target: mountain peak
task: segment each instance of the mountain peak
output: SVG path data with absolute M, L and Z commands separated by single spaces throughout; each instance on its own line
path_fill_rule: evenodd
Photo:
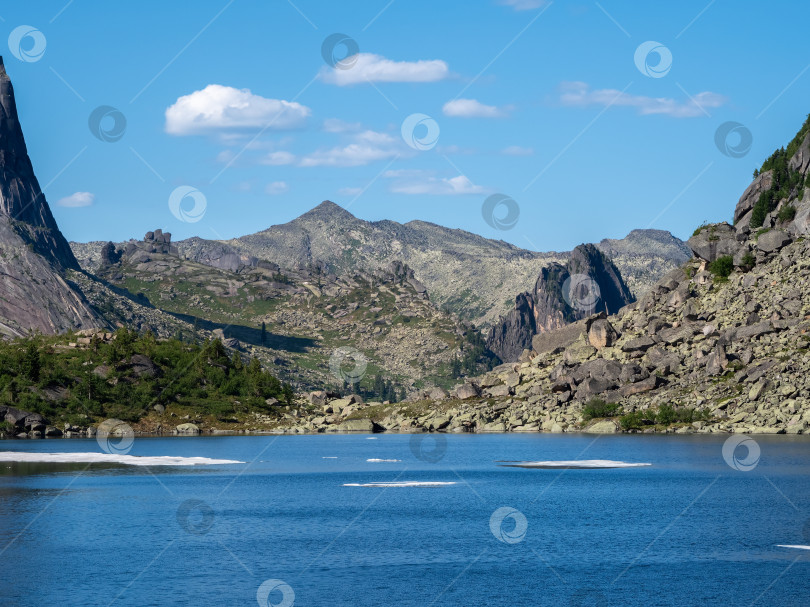
M 329 200 L 325 200 L 305 214 L 301 215 L 298 219 L 308 219 L 329 220 L 333 221 L 342 219 L 355 221 L 357 219 L 354 215 L 339 205 Z
M 0 215 L 6 215 L 17 233 L 33 246 L 34 250 L 61 269 L 69 268 L 78 269 L 79 265 L 57 225 L 38 183 L 27 150 L 17 111 L 13 86 L 0 60 Z

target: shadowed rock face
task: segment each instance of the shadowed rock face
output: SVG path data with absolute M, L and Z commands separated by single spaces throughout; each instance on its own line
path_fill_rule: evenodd
M 67 242 L 59 230 L 35 176 L 25 143 L 18 116 L 12 84 L 0 56 L 0 211 L 24 240 L 32 245 L 33 249 L 60 269 L 80 269 L 78 264 Z
M 12 85 L 0 57 L 0 275 L 0 334 L 22 335 L 35 330 L 44 333 L 55 333 L 74 328 L 98 326 L 98 319 L 81 294 L 70 285 L 61 274 L 66 270 L 80 268 L 67 242 L 58 228 L 34 174 L 19 122 Z
M 487 347 L 504 361 L 516 361 L 524 349 L 532 348 L 532 337 L 537 334 L 553 331 L 598 312 L 606 311 L 615 312 L 635 300 L 614 264 L 592 244 L 576 246 L 565 266 L 556 262 L 542 269 L 533 291 L 519 294 L 516 298 L 515 309 L 493 326 L 487 338 Z

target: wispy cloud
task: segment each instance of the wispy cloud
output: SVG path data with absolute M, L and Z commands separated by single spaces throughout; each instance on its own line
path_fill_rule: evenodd
M 390 188 L 390 192 L 411 195 L 462 195 L 483 194 L 490 193 L 489 189 L 471 182 L 466 176 L 462 175 L 450 178 L 442 178 L 434 176 L 431 171 L 409 170 L 393 170 L 384 172 L 383 176 L 394 180 Z
M 263 156 L 259 159 L 259 163 L 264 165 L 277 166 L 288 165 L 292 164 L 296 161 L 296 157 L 293 153 L 286 151 L 274 151 Z
M 265 193 L 269 195 L 279 195 L 285 193 L 289 191 L 289 186 L 286 182 L 282 181 L 276 181 L 267 184 L 265 188 Z
M 363 166 L 376 161 L 393 158 L 402 153 L 402 140 L 385 133 L 367 130 L 353 136 L 351 142 L 345 145 L 318 150 L 301 158 L 298 164 L 303 167 L 328 166 L 341 167 Z
M 504 148 L 501 152 L 502 155 L 511 156 L 530 156 L 534 154 L 534 149 L 530 147 L 525 147 L 514 145 Z
M 708 91 L 699 93 L 682 101 L 664 97 L 652 97 L 630 94 L 614 89 L 603 89 L 591 90 L 588 84 L 583 82 L 565 82 L 560 85 L 559 101 L 566 106 L 582 107 L 594 105 L 604 107 L 612 105 L 635 108 L 640 115 L 664 115 L 676 118 L 692 118 L 706 115 L 706 108 L 715 108 L 724 105 L 729 100 L 725 96 Z
M 445 116 L 451 117 L 474 118 L 497 118 L 506 116 L 506 109 L 484 104 L 474 99 L 457 99 L 445 103 L 443 107 L 443 112 Z
M 211 83 L 203 89 L 181 97 L 165 111 L 165 132 L 174 135 L 183 135 L 221 133 L 240 130 L 264 128 L 278 130 L 298 128 L 302 127 L 311 113 L 311 109 L 296 102 L 267 98 L 254 94 L 248 89 L 240 89 Z
M 63 207 L 75 208 L 91 206 L 95 200 L 95 195 L 89 192 L 77 192 L 69 196 L 63 198 L 57 201 L 57 205 Z
M 322 67 L 318 77 L 324 82 L 341 86 L 373 82 L 434 82 L 449 78 L 450 72 L 447 63 L 441 60 L 397 61 L 391 60 L 379 55 L 368 53 L 360 53 L 355 56 L 356 62 L 348 69 L 343 69 Z
M 498 4 L 511 7 L 516 11 L 534 10 L 545 6 L 549 4 L 549 0 L 499 0 Z

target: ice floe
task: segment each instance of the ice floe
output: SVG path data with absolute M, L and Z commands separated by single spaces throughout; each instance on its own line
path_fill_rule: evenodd
M 367 462 L 378 463 L 399 462 L 403 461 L 399 459 L 386 459 L 372 458 L 366 460 Z
M 606 460 L 559 460 L 557 461 L 498 461 L 499 465 L 509 467 L 514 467 L 540 469 L 596 469 L 619 468 L 629 468 L 650 466 L 653 464 L 647 463 L 633 463 L 620 461 Z
M 204 457 L 158 456 L 139 456 L 90 452 L 66 453 L 16 452 L 6 452 L 0 451 L 0 462 L 52 463 L 106 463 L 139 466 L 160 466 L 164 465 L 177 466 L 232 464 L 241 464 L 246 463 L 237 460 L 215 459 Z
M 790 549 L 810 550 L 810 545 L 777 545 L 777 547 L 789 548 Z

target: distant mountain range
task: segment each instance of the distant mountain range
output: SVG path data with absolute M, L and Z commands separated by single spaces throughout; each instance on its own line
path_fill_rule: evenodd
M 513 307 L 515 295 L 533 288 L 542 269 L 552 262 L 566 262 L 571 252 L 538 252 L 526 250 L 500 240 L 493 240 L 462 230 L 448 228 L 424 221 L 413 221 L 403 224 L 387 220 L 371 222 L 360 219 L 333 202 L 326 201 L 292 221 L 256 233 L 225 241 L 208 240 L 195 237 L 176 243 L 181 255 L 193 261 L 232 271 L 245 266 L 254 266 L 261 260 L 274 263 L 282 268 L 297 269 L 318 266 L 335 275 L 378 270 L 395 261 L 402 261 L 414 270 L 416 276 L 427 288 L 432 301 L 477 326 L 490 326 Z M 635 298 L 643 296 L 661 275 L 688 260 L 692 254 L 684 242 L 662 230 L 634 230 L 623 240 L 606 239 L 595 245 L 615 262 Z M 71 244 L 83 267 L 92 270 L 97 266 L 102 242 Z

